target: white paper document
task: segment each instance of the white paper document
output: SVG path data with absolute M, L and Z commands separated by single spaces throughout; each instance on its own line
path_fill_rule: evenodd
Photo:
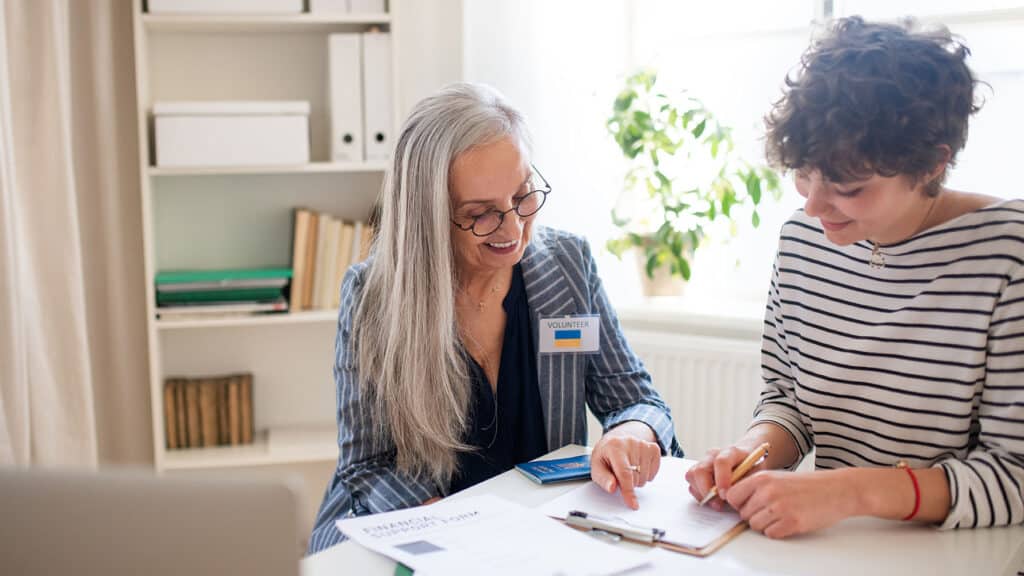
M 413 568 L 417 575 L 460 574 L 581 576 L 619 574 L 647 564 L 647 554 L 613 546 L 590 537 L 536 511 L 492 495 L 485 495 L 451 502 L 443 501 L 431 505 L 373 515 L 337 520 L 337 527 L 355 542 Z
M 701 507 L 689 493 L 684 474 L 693 461 L 669 457 L 663 457 L 656 479 L 635 490 L 639 505 L 639 510 L 632 510 L 624 502 L 619 492 L 608 494 L 595 483 L 590 482 L 540 507 L 541 512 L 555 518 L 564 519 L 570 511 L 577 510 L 593 515 L 614 519 L 636 527 L 645 528 L 657 528 L 667 532 L 661 541 L 687 548 L 703 548 L 724 535 L 742 521 L 735 511 L 716 511 L 710 507 Z

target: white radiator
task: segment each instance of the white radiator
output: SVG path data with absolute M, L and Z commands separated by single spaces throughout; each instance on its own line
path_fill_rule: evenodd
M 762 385 L 760 370 L 760 340 L 734 339 L 685 335 L 668 332 L 640 330 L 625 330 L 626 337 L 651 374 L 656 388 L 671 409 L 677 437 L 687 457 L 699 459 L 710 448 L 728 445 L 742 435 L 749 425 Z M 589 432 L 591 446 L 600 437 L 601 429 L 591 415 Z

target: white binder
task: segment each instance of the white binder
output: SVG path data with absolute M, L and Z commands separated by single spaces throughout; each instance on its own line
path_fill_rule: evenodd
M 385 4 L 385 0 L 348 0 L 349 11 L 355 13 L 372 13 L 381 14 L 387 12 Z
M 360 34 L 331 34 L 328 38 L 329 97 L 331 124 L 331 160 L 338 162 L 364 162 L 363 90 L 360 83 L 362 63 L 360 53 Z
M 362 34 L 363 46 L 363 78 L 365 118 L 365 160 L 370 161 L 388 160 L 393 146 L 393 100 L 391 44 L 391 34 L 384 32 L 368 32 Z

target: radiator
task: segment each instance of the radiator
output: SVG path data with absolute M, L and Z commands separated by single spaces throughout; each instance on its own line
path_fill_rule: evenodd
M 656 388 L 671 409 L 677 437 L 688 458 L 701 458 L 709 448 L 728 445 L 743 434 L 751 421 L 752 412 L 762 387 L 760 368 L 760 341 L 751 339 L 732 339 L 685 335 L 670 332 L 626 330 L 626 337 L 651 374 Z M 600 437 L 601 429 L 592 416 L 589 431 L 591 446 Z

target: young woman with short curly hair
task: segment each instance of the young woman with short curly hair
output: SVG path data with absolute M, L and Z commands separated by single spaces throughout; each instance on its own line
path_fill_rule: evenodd
M 694 497 L 701 499 L 717 485 L 716 507 L 731 504 L 754 529 L 776 539 L 824 528 L 846 517 L 862 515 L 933 523 L 946 530 L 1022 523 L 1024 516 L 1024 202 L 950 190 L 943 186 L 947 171 L 966 142 L 969 117 L 978 110 L 974 93 L 977 82 L 966 63 L 969 50 L 946 31 L 918 31 L 911 25 L 874 24 L 851 18 L 838 21 L 826 36 L 812 44 L 766 120 L 768 158 L 795 174 L 795 185 L 807 204 L 783 226 L 767 304 L 762 353 L 765 386 L 748 433 L 731 447 L 712 451 L 687 474 Z M 730 470 L 763 442 L 771 442 L 771 452 L 753 475 L 730 486 Z M 815 449 L 815 472 L 790 472 L 811 450 Z

